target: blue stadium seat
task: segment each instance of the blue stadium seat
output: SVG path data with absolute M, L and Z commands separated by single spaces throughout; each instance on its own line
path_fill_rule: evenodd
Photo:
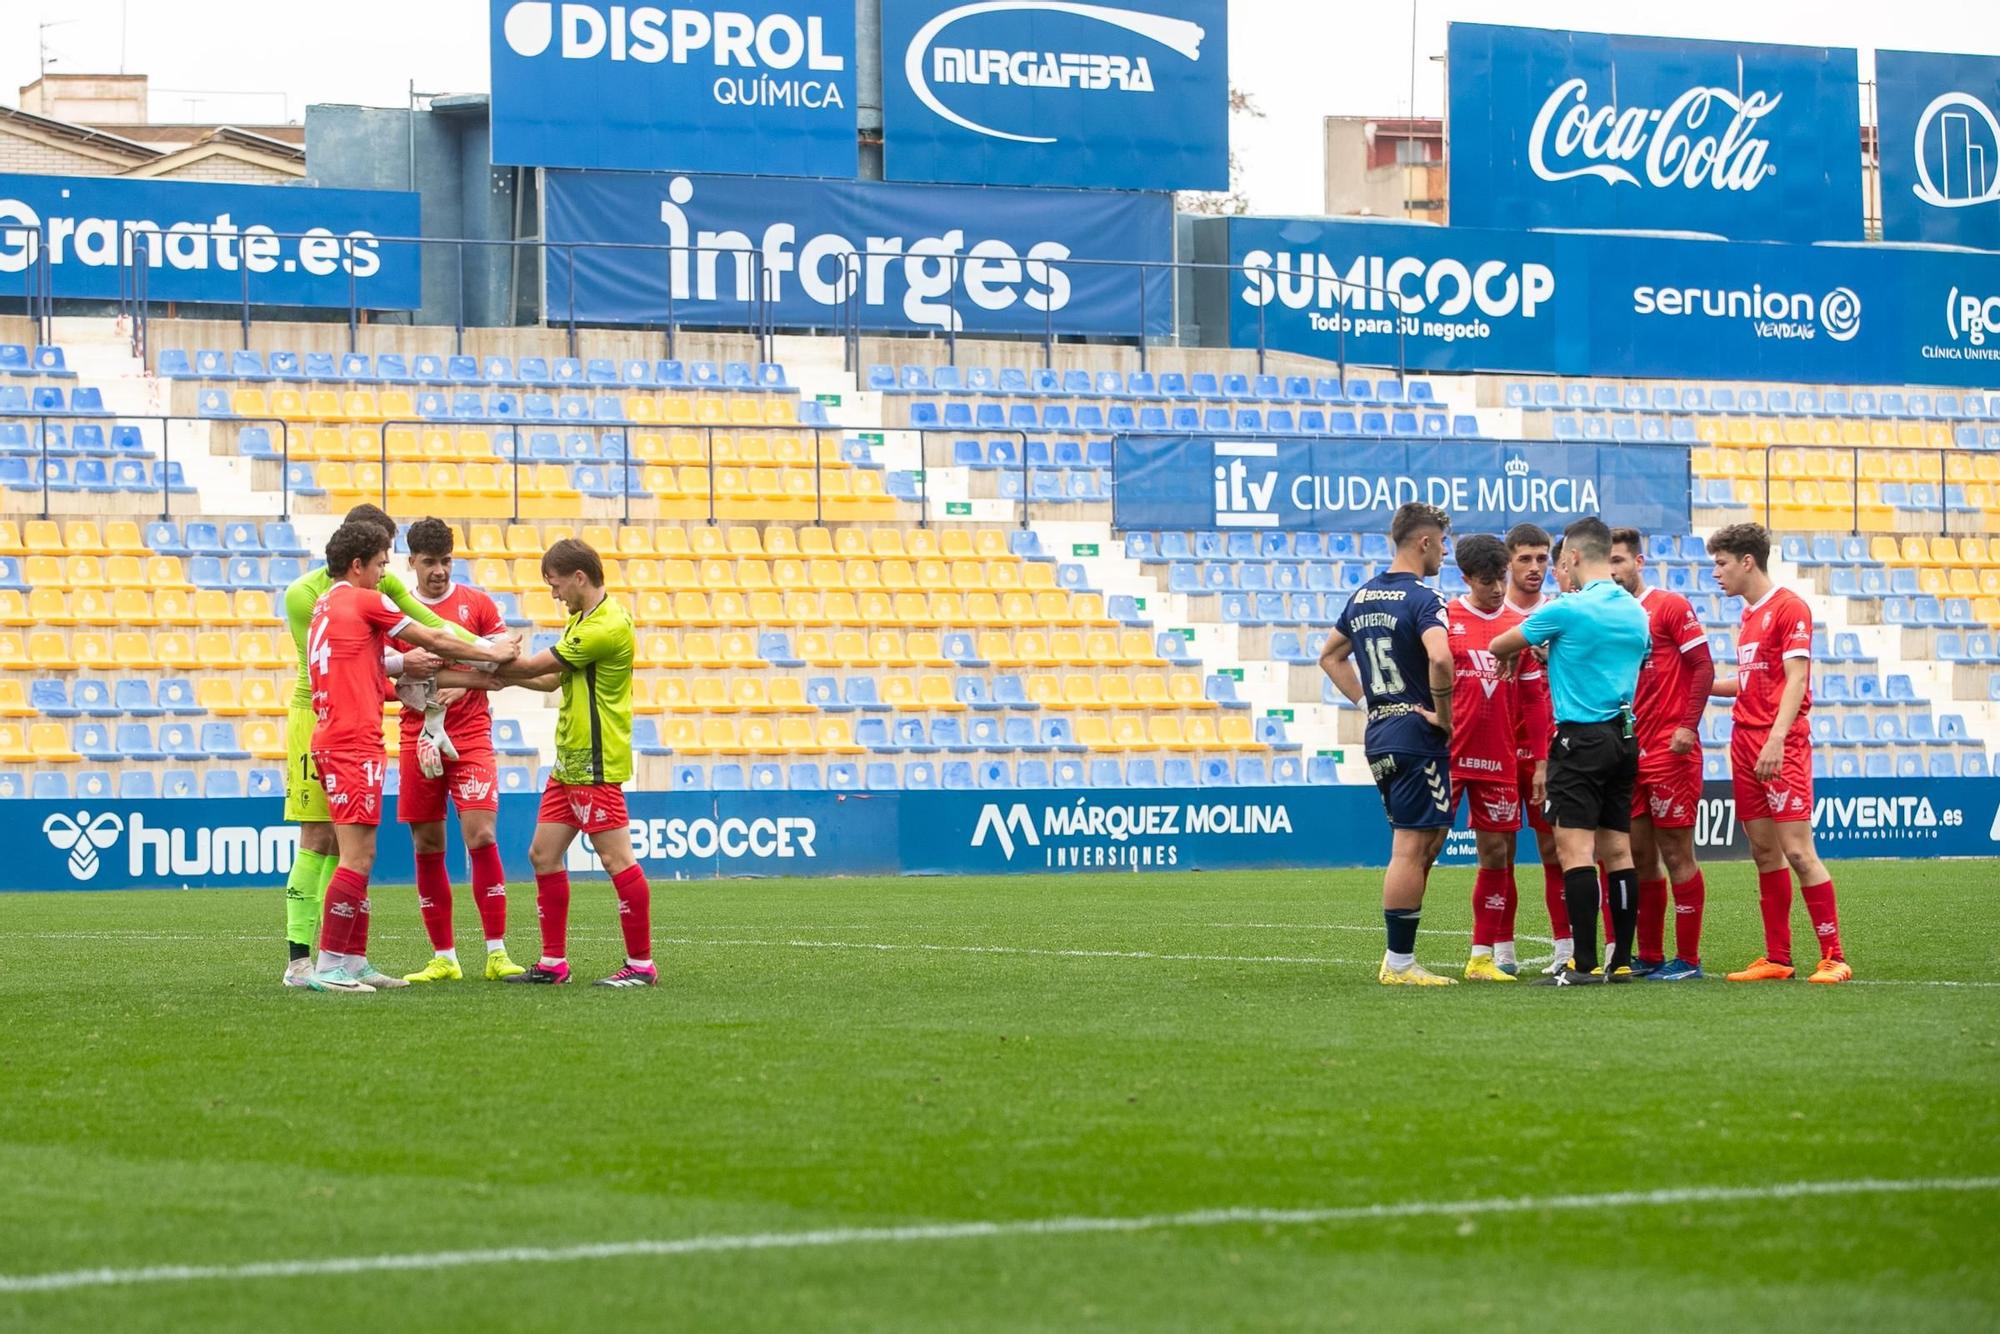
M 118 797 L 123 800 L 150 799 L 159 796 L 159 785 L 155 774 L 148 770 L 132 768 L 128 766 L 118 772 Z
M 199 786 L 195 771 L 188 768 L 168 768 L 160 774 L 161 797 L 173 799 L 193 799 L 199 796 Z

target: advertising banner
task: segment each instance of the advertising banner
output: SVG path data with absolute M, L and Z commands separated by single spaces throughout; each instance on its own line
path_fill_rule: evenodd
M 134 265 L 146 268 L 145 291 L 154 300 L 240 304 L 246 296 L 256 305 L 346 307 L 351 299 L 365 309 L 414 309 L 420 305 L 421 246 L 379 240 L 420 234 L 417 193 L 134 179 L 0 174 L 0 290 L 18 296 L 22 276 L 45 250 L 54 297 L 116 300 Z
M 1380 867 L 1391 846 L 1378 795 L 1370 785 L 1247 788 L 929 791 L 858 793 L 630 793 L 633 847 L 650 880 L 731 877 Z M 297 827 L 283 823 L 279 799 L 117 801 L 7 800 L 8 820 L 23 834 L 0 873 L 0 892 L 86 889 L 279 888 L 297 852 Z M 1814 823 L 1819 850 L 1827 858 L 1991 857 L 2000 854 L 2000 779 L 1823 780 L 1816 784 Z M 1695 830 L 1704 860 L 1744 859 L 1749 852 L 1727 783 L 1708 783 Z M 392 798 L 372 879 L 377 886 L 407 886 L 415 879 L 410 840 L 393 821 Z M 502 851 L 518 857 L 535 822 L 538 794 L 508 794 L 500 800 Z M 602 875 L 584 840 L 578 839 L 568 863 L 572 875 Z M 1471 836 L 1456 830 L 1446 846 L 1448 863 L 1470 864 Z M 462 882 L 467 872 L 455 833 L 448 840 L 452 876 Z M 1523 855 L 1532 856 L 1533 838 L 1523 836 Z
M 1791 246 L 1635 236 L 1484 230 L 1359 221 L 1231 218 L 1231 345 L 1280 349 L 1348 363 L 1454 371 L 1511 371 L 1542 374 L 2000 387 L 2000 256 L 1956 251 L 1833 245 Z
M 1186 436 L 1120 436 L 1115 440 L 1114 527 L 1126 529 L 1384 530 L 1397 507 L 1415 500 L 1444 507 L 1461 531 L 1501 531 L 1524 521 L 1557 531 L 1588 514 L 1649 531 L 1685 531 L 1689 524 L 1689 453 L 1684 447 L 1642 445 L 1442 443 L 1367 439 L 1265 440 Z
M 1119 189 L 1227 189 L 1228 182 L 1227 0 L 1126 0 L 1116 5 L 1079 4 L 1061 0 L 1012 0 L 1008 3 L 957 3 L 953 0 L 882 0 L 882 61 L 885 176 L 889 179 Z
M 753 173 L 853 177 L 858 165 L 855 107 L 855 5 L 841 0 L 742 0 L 727 11 L 605 4 L 595 0 L 491 0 L 492 160 L 502 165 Z
M 1882 50 L 1876 56 L 1883 238 L 1894 241 L 1923 241 L 2000 251 L 2000 56 L 1955 55 Z
M 852 300 L 863 328 L 998 333 L 1166 334 L 1172 322 L 1172 197 L 1162 194 L 986 188 L 786 179 L 547 172 L 545 214 L 550 252 L 546 277 L 547 318 L 610 323 L 741 323 L 761 305 L 763 316 L 782 327 L 838 327 L 848 319 Z
M 1697 231 L 1746 240 L 1859 240 L 1863 236 L 1858 65 L 1855 50 L 1627 36 L 1458 22 L 1449 25 L 1447 151 L 1452 225 Z

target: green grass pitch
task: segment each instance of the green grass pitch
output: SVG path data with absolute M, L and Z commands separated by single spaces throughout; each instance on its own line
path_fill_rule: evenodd
M 1994 862 L 1837 865 L 1855 986 L 1636 985 L 1569 993 L 1522 987 L 1379 988 L 1379 877 L 1363 872 L 655 884 L 658 991 L 526 990 L 474 982 L 367 998 L 283 991 L 279 892 L 73 893 L 0 897 L 0 1330 L 672 1329 L 676 1330 L 1523 1329 L 1605 1321 L 1615 1328 L 1952 1331 L 2000 1328 L 2000 872 Z M 1759 952 L 1753 877 L 1741 864 L 1711 868 L 1706 961 L 1717 974 Z M 1435 875 L 1419 958 L 1455 972 L 1468 945 L 1470 871 Z M 608 887 L 578 885 L 571 953 L 584 978 L 610 971 L 620 953 Z M 427 956 L 411 893 L 377 889 L 373 958 L 400 972 Z M 344 1273 L 244 1271 L 245 1264 L 438 1256 Z M 533 955 L 532 889 L 514 890 L 514 952 Z M 56 1290 L 22 1291 L 26 1276 L 103 1269 L 105 1275 Z M 1784 1193 L 1790 1183 L 1922 1183 L 1917 1189 Z M 146 1266 L 220 1267 L 192 1280 L 125 1282 Z M 1521 930 L 1545 934 L 1537 874 L 1530 873 Z M 1306 1212 L 1221 1220 L 1181 1215 L 1232 1208 Z M 592 1257 L 566 1247 L 683 1242 Z M 461 939 L 477 930 L 460 892 Z

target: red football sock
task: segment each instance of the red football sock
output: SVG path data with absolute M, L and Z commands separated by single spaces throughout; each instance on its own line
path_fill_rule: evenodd
M 497 941 L 505 938 L 507 907 L 505 883 L 506 879 L 496 843 L 469 850 L 470 882 L 486 941 Z
M 566 870 L 558 870 L 537 876 L 537 904 L 542 940 L 542 953 L 545 958 L 566 959 L 567 924 L 570 902 L 570 884 Z
M 1572 930 L 1566 905 L 1564 875 L 1560 866 L 1544 863 L 1545 901 L 1551 924 L 1552 937 L 1557 940 L 1571 938 Z
M 1760 905 L 1766 943 L 1765 957 L 1772 963 L 1789 966 L 1792 962 L 1790 920 L 1792 885 L 1789 869 L 1782 868 L 1758 873 Z
M 368 879 L 346 867 L 337 867 L 325 893 L 320 948 L 329 953 L 366 955 L 369 918 Z
M 1688 963 L 1698 965 L 1705 897 L 1705 880 L 1698 869 L 1694 876 L 1685 883 L 1673 886 L 1675 917 L 1676 956 Z
M 442 952 L 454 948 L 452 891 L 444 852 L 416 853 L 416 883 L 419 908 L 424 927 L 435 951 Z
M 641 962 L 650 960 L 652 948 L 650 930 L 650 889 L 642 868 L 636 862 L 613 877 L 613 885 L 618 897 L 620 926 L 624 937 L 628 959 Z
M 1637 941 L 1637 957 L 1642 960 L 1656 963 L 1664 961 L 1664 938 L 1665 918 L 1668 896 L 1668 883 L 1664 878 L 1639 881 Z
M 1505 877 L 1502 889 L 1504 901 L 1499 927 L 1498 941 L 1503 942 L 1514 941 L 1519 898 L 1514 868 L 1510 865 L 1501 874 Z
M 1829 879 L 1819 884 L 1801 887 L 1800 892 L 1820 945 L 1821 957 L 1845 961 L 1839 937 L 1837 911 L 1833 881 Z
M 1473 924 L 1472 944 L 1476 946 L 1490 947 L 1502 938 L 1499 932 L 1500 921 L 1504 906 L 1504 870 L 1477 868 L 1472 898 Z

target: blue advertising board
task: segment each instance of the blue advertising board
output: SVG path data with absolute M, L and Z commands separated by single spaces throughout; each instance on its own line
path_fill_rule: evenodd
M 346 307 L 351 300 L 366 309 L 414 309 L 420 305 L 421 247 L 379 239 L 419 235 L 419 196 L 415 193 L 134 179 L 0 174 L 0 291 L 14 292 L 39 253 L 46 253 L 54 297 L 116 300 L 132 265 L 146 267 L 146 292 L 155 300 L 240 304 L 245 298 L 260 305 Z
M 1359 867 L 1384 865 L 1391 843 L 1376 791 L 1367 785 L 1250 788 L 926 791 L 851 793 L 629 793 L 633 849 L 650 879 L 660 881 L 741 876 L 1040 873 L 1055 871 L 1230 870 L 1287 867 Z M 277 799 L 64 801 L 10 800 L 0 806 L 19 836 L 0 872 L 0 892 L 84 889 L 257 887 L 277 892 L 297 855 L 297 826 L 285 824 Z M 1831 858 L 1991 857 L 2000 854 L 2000 779 L 1822 780 L 1815 785 L 1814 830 L 1821 854 Z M 1707 784 L 1695 828 L 1703 859 L 1743 859 L 1748 848 L 1727 783 Z M 503 795 L 499 818 L 503 855 L 519 868 L 535 818 L 538 794 Z M 379 886 L 404 886 L 415 878 L 409 839 L 395 825 L 390 807 L 372 879 Z M 602 875 L 584 840 L 577 841 L 567 867 L 574 876 Z M 1471 840 L 1453 835 L 1446 860 L 1469 865 Z M 448 838 L 454 880 L 466 875 L 457 837 Z
M 741 0 L 727 10 L 615 5 L 595 0 L 491 0 L 492 161 L 507 165 L 758 173 L 853 177 L 858 165 L 855 107 L 855 5 L 849 0 Z
M 1441 228 L 1380 222 L 1231 218 L 1231 345 L 1281 349 L 1348 363 L 1453 371 L 1511 371 L 1542 374 L 2000 387 L 2000 315 L 2000 256 L 1956 251 L 1833 245 L 1795 246 L 1636 236 Z
M 1931 242 L 2000 251 L 2000 56 L 1957 55 L 1883 50 L 1876 55 L 1883 239 Z
M 1278 440 L 1181 435 L 1128 435 L 1115 440 L 1113 492 L 1114 528 L 1163 530 L 1255 529 L 1344 531 L 1384 530 L 1397 507 L 1415 501 L 1441 506 L 1466 531 L 1502 531 L 1523 521 L 1557 531 L 1586 514 L 1653 532 L 1685 532 L 1689 524 L 1689 453 L 1677 446 L 1524 443 L 1510 444 L 1353 439 Z
M 1852 50 L 1600 34 L 1460 22 L 1448 29 L 1448 164 L 1453 225 L 1694 230 L 1736 239 L 1808 241 L 1862 239 L 1863 225 L 1857 52 Z
M 781 327 L 838 327 L 846 321 L 852 296 L 863 328 L 1005 333 L 1165 334 L 1172 322 L 1172 217 L 1170 196 L 1158 193 L 1065 191 L 761 178 L 548 172 L 545 199 L 546 236 L 553 246 L 546 272 L 547 317 L 607 323 L 744 322 L 758 299 L 761 270 L 765 316 Z M 675 247 L 669 252 L 615 246 Z
M 928 0 L 881 0 L 884 166 L 887 179 L 1122 189 L 1227 189 L 1228 182 L 1227 0 L 1126 0 L 1116 5 L 1079 4 L 1061 0 L 1013 0 L 1005 4 Z

